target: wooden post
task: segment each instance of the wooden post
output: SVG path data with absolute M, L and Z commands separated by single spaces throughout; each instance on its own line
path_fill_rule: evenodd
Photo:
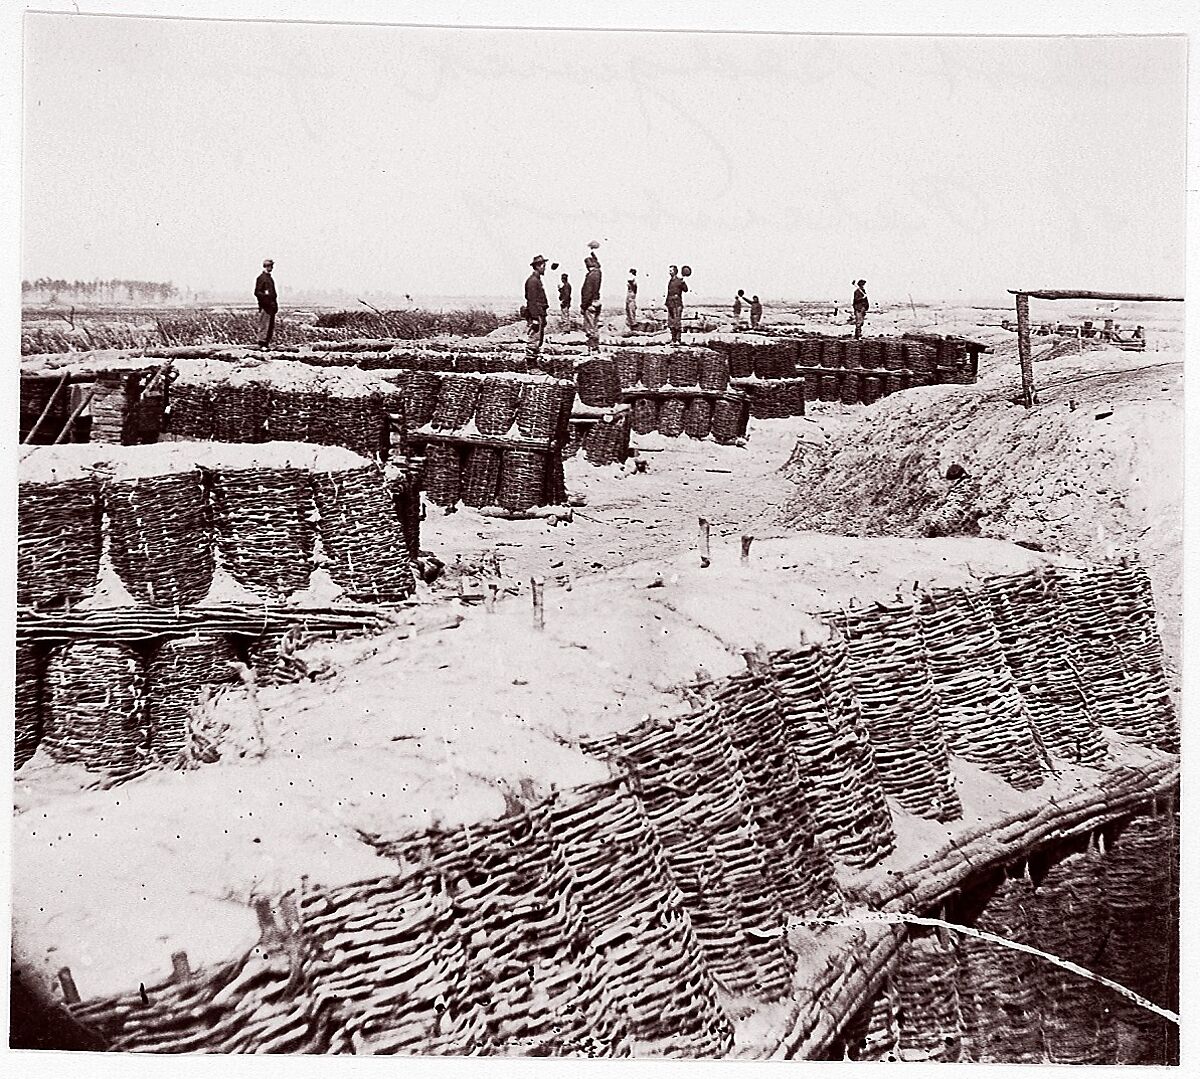
M 1016 307 L 1018 344 L 1022 383 L 1022 402 L 1027 409 L 1034 404 L 1033 376 L 1029 316 L 1029 296 L 1023 292 L 1016 295 Z
M 534 621 L 534 628 L 539 631 L 544 630 L 544 578 L 534 577 L 531 581 Z
M 743 535 L 741 538 L 741 562 L 743 565 L 748 564 L 751 546 L 755 538 L 751 535 Z
M 78 991 L 71 972 L 69 968 L 65 966 L 58 971 L 58 979 L 63 993 L 64 999 L 68 1005 L 80 1003 L 80 995 Z
M 704 518 L 699 518 L 700 538 L 700 562 L 701 568 L 707 568 L 711 565 L 710 552 L 710 523 Z
M 495 606 L 499 585 L 497 581 L 493 580 L 486 581 L 485 608 L 489 613 L 494 613 Z
M 94 387 L 85 394 L 66 422 L 63 428 L 55 440 L 54 445 L 62 444 L 68 437 L 77 419 L 92 401 L 96 391 Z

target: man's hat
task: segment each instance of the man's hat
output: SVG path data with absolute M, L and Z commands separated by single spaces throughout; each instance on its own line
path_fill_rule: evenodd
M 539 264 L 544 264 L 548 261 L 545 257 L 539 254 L 532 259 L 530 265 L 535 266 Z
M 269 266 L 273 266 L 273 259 L 265 259 L 262 264 L 264 267 Z
M 687 265 L 685 265 L 680 268 L 680 272 L 681 276 L 686 277 L 690 276 L 692 272 L 691 267 Z
M 866 284 L 866 283 L 865 279 L 861 279 L 856 282 L 856 286 L 857 285 L 861 286 Z
M 589 241 L 587 245 L 589 249 L 594 250 L 598 249 L 600 245 L 600 241 L 593 240 Z

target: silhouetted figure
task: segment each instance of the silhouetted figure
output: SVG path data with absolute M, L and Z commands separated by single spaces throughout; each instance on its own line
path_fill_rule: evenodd
M 563 329 L 570 329 L 570 308 L 572 293 L 572 287 L 569 281 L 568 274 L 564 272 L 561 276 L 561 281 L 558 292 Z
M 588 351 L 599 352 L 599 320 L 601 309 L 600 299 L 602 279 L 600 263 L 594 251 L 585 258 L 586 275 L 581 291 L 581 306 Z
M 761 321 L 763 308 L 758 296 L 754 295 L 750 302 L 750 325 L 752 329 L 758 327 Z
M 544 256 L 538 255 L 531 262 L 532 271 L 525 283 L 525 313 L 527 321 L 527 335 L 526 358 L 527 365 L 535 364 L 544 340 L 545 326 L 548 309 L 548 303 L 542 280 L 547 261 Z
M 852 303 L 855 328 L 854 335 L 856 339 L 861 338 L 863 324 L 869 308 L 869 302 L 865 288 L 866 284 L 865 279 L 860 279 L 855 284 L 855 290 Z
M 670 275 L 667 288 L 666 299 L 667 320 L 671 336 L 671 343 L 675 345 L 681 344 L 682 317 L 683 305 L 683 294 L 689 290 L 686 280 L 680 275 L 678 266 L 670 265 L 669 270 Z
M 636 269 L 630 268 L 630 276 L 627 282 L 626 311 L 627 326 L 631 330 L 636 329 L 637 311 L 637 290 L 638 286 Z
M 734 299 L 732 307 L 732 312 L 735 322 L 740 321 L 742 312 L 742 306 L 745 299 L 745 295 L 744 290 L 739 289 Z
M 258 318 L 257 345 L 263 348 L 269 347 L 273 336 L 274 325 L 278 307 L 276 290 L 272 275 L 274 260 L 268 259 L 263 262 L 263 270 L 256 280 L 255 291 L 259 312 Z

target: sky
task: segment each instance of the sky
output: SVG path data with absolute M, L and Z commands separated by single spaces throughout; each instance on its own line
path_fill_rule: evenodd
M 729 297 L 737 287 L 771 298 L 848 298 L 853 278 L 865 277 L 874 301 L 999 299 L 1014 287 L 1074 287 L 1182 294 L 1184 284 L 1186 45 L 1183 37 L 969 38 L 498 30 L 139 19 L 26 14 L 23 45 L 22 277 L 166 279 L 193 289 L 249 294 L 261 260 L 271 256 L 283 303 L 290 288 L 443 296 L 519 296 L 531 257 L 542 252 L 579 282 L 588 240 L 600 240 L 607 304 L 621 303 L 628 268 L 637 267 L 647 303 L 664 290 L 668 263 L 691 264 L 696 295 Z

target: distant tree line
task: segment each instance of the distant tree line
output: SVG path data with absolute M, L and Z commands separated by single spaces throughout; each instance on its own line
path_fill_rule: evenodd
M 75 301 L 147 303 L 166 302 L 179 297 L 179 290 L 170 282 L 156 282 L 126 279 L 99 279 L 87 281 L 44 278 L 22 281 L 22 301 L 40 300 L 44 302 L 55 303 L 67 300 Z

